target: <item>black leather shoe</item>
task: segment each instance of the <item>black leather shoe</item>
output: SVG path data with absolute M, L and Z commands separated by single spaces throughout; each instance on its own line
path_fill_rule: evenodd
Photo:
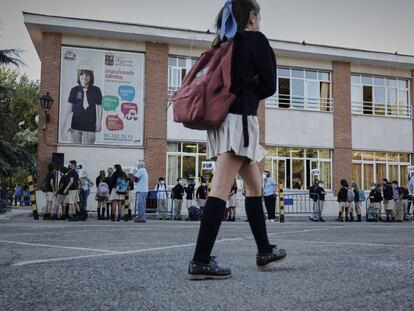
M 215 257 L 210 257 L 210 260 L 208 264 L 195 262 L 194 261 L 190 261 L 189 265 L 187 278 L 190 280 L 196 280 L 217 279 L 226 279 L 231 277 L 231 268 L 225 268 L 219 267 L 216 261 L 215 262 Z
M 267 254 L 257 254 L 256 259 L 256 263 L 259 270 L 264 269 L 269 263 L 282 260 L 283 258 L 284 260 L 287 255 L 287 253 L 285 249 L 278 249 L 276 245 L 271 245 L 272 247 L 272 252 Z

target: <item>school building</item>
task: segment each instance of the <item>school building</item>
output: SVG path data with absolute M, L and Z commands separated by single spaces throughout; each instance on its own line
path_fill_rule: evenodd
M 43 15 L 24 12 L 24 21 L 41 61 L 41 95 L 49 92 L 55 102 L 50 110 L 47 125 L 45 114 L 40 112 L 38 156 L 39 160 L 38 175 L 41 180 L 54 153 L 63 154 L 65 164 L 72 159 L 77 160 L 94 180 L 100 170 L 118 163 L 125 167 L 134 167 L 138 158 L 145 161 L 150 177 L 150 187 L 154 187 L 159 176 L 165 176 L 169 185 L 174 185 L 177 177 L 198 176 L 202 175 L 202 162 L 206 160 L 206 132 L 187 129 L 173 121 L 172 107 L 168 107 L 169 99 L 199 55 L 210 47 L 215 35 L 209 32 L 107 21 Z M 309 189 L 312 177 L 311 170 L 318 168 L 328 190 L 337 191 L 340 179 L 354 180 L 367 191 L 372 182 L 379 182 L 384 177 L 406 184 L 409 166 L 413 163 L 414 128 L 413 123 L 413 99 L 414 56 L 281 40 L 269 38 L 277 59 L 277 92 L 260 105 L 259 116 L 262 145 L 267 148 L 268 154 L 262 166 L 270 171 L 275 179 L 287 189 L 304 190 Z M 101 88 L 103 112 L 101 132 L 97 133 L 95 144 L 75 144 L 67 137 L 68 131 L 62 124 L 66 115 L 70 88 L 77 84 L 76 68 L 94 70 L 95 85 Z

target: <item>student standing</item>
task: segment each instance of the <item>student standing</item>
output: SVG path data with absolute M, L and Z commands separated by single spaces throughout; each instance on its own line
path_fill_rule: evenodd
M 270 172 L 268 171 L 264 171 L 263 174 L 263 194 L 265 205 L 267 211 L 268 219 L 269 221 L 274 222 L 275 220 L 275 211 L 276 199 L 276 195 L 275 191 L 276 183 L 274 179 L 270 177 Z
M 157 209 L 159 220 L 168 219 L 167 212 L 168 208 L 167 193 L 167 186 L 166 186 L 164 177 L 160 177 L 159 180 L 158 184 L 155 186 L 154 190 L 157 191 Z
M 115 164 L 114 166 L 115 170 L 111 178 L 112 180 L 112 184 L 115 185 L 111 192 L 112 207 L 111 214 L 111 221 L 115 221 L 116 214 L 118 214 L 117 221 L 120 221 L 121 217 L 123 201 L 125 200 L 125 195 L 128 190 L 128 183 L 125 172 L 122 169 L 121 165 Z M 126 187 L 124 186 L 126 182 Z
M 403 188 L 398 186 L 398 181 L 394 180 L 392 183 L 393 192 L 393 196 L 395 203 L 395 218 L 397 222 L 403 222 L 404 220 L 404 211 L 403 202 L 404 192 Z
M 204 179 L 203 179 L 200 186 L 197 189 L 196 195 L 197 203 L 197 204 L 203 212 L 204 210 L 204 209 L 207 197 L 207 184 Z
M 229 202 L 228 205 L 229 208 L 228 213 L 228 217 L 227 221 L 235 221 L 236 211 L 236 204 L 237 186 L 237 182 L 235 178 L 234 181 L 234 182 L 232 187 L 230 193 L 228 201 Z
M 352 182 L 352 187 L 354 194 L 355 198 L 354 199 L 355 212 L 357 217 L 357 221 L 360 222 L 362 221 L 361 209 L 360 194 L 360 190 L 356 182 Z M 353 221 L 353 212 L 351 208 L 351 221 Z
M 183 182 L 181 178 L 177 178 L 177 184 L 173 187 L 172 191 L 174 206 L 174 220 L 182 220 L 181 212 L 182 208 L 183 198 L 185 191 L 185 190 L 183 186 Z
M 324 206 L 326 192 L 324 188 L 324 182 L 322 181 L 318 181 L 318 184 L 315 190 L 315 193 L 319 194 L 318 195 L 319 200 L 317 208 L 318 211 L 317 216 L 319 221 L 321 222 L 325 222 L 325 221 L 322 216 L 322 214 Z
M 376 184 L 374 182 L 371 186 L 371 191 L 369 195 L 370 203 L 370 204 L 376 211 L 376 222 L 378 222 L 382 220 L 381 217 L 381 203 L 383 199 L 380 187 L 381 187 L 380 184 Z
M 99 220 L 103 220 L 105 216 L 106 201 L 108 200 L 110 192 L 109 187 L 106 181 L 105 171 L 101 170 L 99 175 L 96 179 L 96 184 L 97 190 L 95 198 L 97 202 L 97 219 Z M 102 214 L 101 216 L 101 212 L 102 210 Z
M 80 208 L 78 204 L 79 200 L 79 178 L 78 174 L 76 170 L 76 161 L 72 159 L 69 163 L 69 170 L 68 174 L 69 182 L 64 191 L 64 194 L 67 195 L 67 198 L 70 210 L 75 211 L 75 215 L 70 216 L 68 219 L 70 221 L 84 220 L 84 219 L 80 212 Z
M 102 219 L 105 220 L 109 220 L 110 218 L 110 212 L 112 209 L 112 200 L 111 195 L 112 191 L 115 186 L 113 183 L 112 174 L 113 176 L 113 168 L 111 167 L 107 169 L 107 176 L 105 179 L 105 181 L 108 186 L 109 190 L 109 194 L 108 198 L 106 202 L 106 211 L 105 210 L 105 208 L 102 209 Z M 105 211 L 106 213 L 106 217 L 105 215 Z
M 187 178 L 187 186 L 185 187 L 186 199 L 186 206 L 188 210 L 193 204 L 193 201 L 195 188 L 194 179 L 192 178 Z
M 348 206 L 349 208 L 348 199 L 348 184 L 346 180 L 344 179 L 340 180 L 341 188 L 338 193 L 337 195 L 337 199 L 339 204 L 339 213 L 337 221 L 342 222 L 343 222 L 343 215 L 344 211 L 348 212 Z M 348 218 L 347 214 L 346 217 L 347 218 Z
M 395 209 L 394 192 L 392 187 L 386 178 L 384 178 L 382 182 L 383 182 L 383 189 L 384 207 L 386 215 L 386 221 L 389 222 L 395 220 L 395 216 L 394 215 Z
M 189 263 L 188 274 L 188 279 L 222 279 L 231 277 L 231 269 L 220 267 L 211 253 L 222 221 L 229 190 L 238 172 L 243 179 L 246 186 L 246 197 L 245 202 L 246 212 L 258 249 L 255 262 L 260 269 L 272 262 L 282 259 L 286 256 L 286 251 L 270 244 L 267 235 L 262 203 L 262 178 L 257 163 L 263 160 L 266 151 L 259 145 L 259 126 L 257 115 L 259 101 L 273 95 L 276 90 L 276 66 L 275 55 L 267 39 L 260 31 L 260 8 L 256 0 L 235 0 L 227 1 L 217 17 L 216 27 L 220 35 L 216 39 L 214 44 L 219 45 L 222 41 L 234 39 L 231 91 L 237 95 L 227 116 L 219 128 L 207 131 L 208 143 L 208 157 L 216 161 L 216 167 L 210 193 L 207 200 L 199 231 L 193 260 Z
M 60 178 L 57 191 L 56 192 L 56 198 L 53 209 L 52 215 L 52 219 L 63 220 L 67 219 L 66 218 L 65 213 L 65 199 L 66 195 L 64 194 L 64 190 L 65 190 L 69 182 L 69 180 L 67 174 L 68 171 L 66 167 L 63 167 L 59 170 L 60 174 Z M 59 219 L 58 217 L 59 211 L 59 207 L 61 207 L 61 215 Z
M 46 220 L 51 219 L 50 214 L 52 209 L 53 203 L 53 201 L 55 197 L 56 188 L 55 184 L 56 180 L 56 174 L 54 166 L 51 162 L 48 165 L 48 172 L 46 178 L 46 201 L 47 201 L 45 213 L 43 219 Z

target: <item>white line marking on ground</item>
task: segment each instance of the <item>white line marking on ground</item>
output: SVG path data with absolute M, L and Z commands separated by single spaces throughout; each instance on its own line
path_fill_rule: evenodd
M 25 245 L 37 247 L 60 248 L 63 249 L 79 250 L 86 251 L 102 252 L 109 253 L 116 253 L 116 251 L 105 250 L 79 247 L 62 246 L 45 244 L 34 243 L 20 242 L 16 241 L 0 240 L 0 243 L 14 244 L 19 245 Z
M 153 251 L 170 249 L 190 247 L 196 245 L 196 243 L 189 243 L 187 244 L 181 244 L 168 246 L 151 248 L 135 250 L 114 252 L 99 254 L 95 254 L 79 256 L 65 257 L 45 259 L 40 260 L 24 261 L 12 264 L 12 266 L 22 266 L 32 264 L 54 262 L 71 260 L 78 259 L 89 258 L 118 255 L 131 254 L 150 252 Z M 219 243 L 231 241 L 240 241 L 244 238 L 225 238 L 216 241 L 216 243 Z
M 414 245 L 410 245 L 392 244 L 374 243 L 354 242 L 348 242 L 322 241 L 304 240 L 288 239 L 280 239 L 277 241 L 288 242 L 298 242 L 303 243 L 324 244 L 345 245 L 357 246 L 361 246 L 382 247 L 395 247 L 406 248 L 404 247 L 414 248 Z

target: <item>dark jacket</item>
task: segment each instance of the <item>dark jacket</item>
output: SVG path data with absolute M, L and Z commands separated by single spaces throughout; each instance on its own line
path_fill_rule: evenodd
M 373 191 L 372 189 L 369 195 L 369 198 L 371 203 L 377 203 L 382 202 L 383 198 L 381 193 L 382 192 L 377 189 L 374 189 Z
M 182 185 L 178 184 L 172 188 L 173 199 L 183 200 L 183 195 L 185 191 L 184 187 Z
M 383 194 L 384 200 L 392 200 L 393 198 L 393 189 L 391 185 L 390 184 L 386 184 L 383 189 Z
M 354 201 L 355 203 L 359 203 L 360 202 L 359 191 L 358 191 L 355 189 L 353 189 L 355 197 Z
M 206 199 L 207 197 L 207 187 L 206 187 L 202 185 L 201 185 L 197 188 L 196 197 L 198 199 Z
M 195 187 L 193 183 L 190 183 L 186 188 L 185 186 L 186 198 L 187 200 L 191 200 L 193 199 Z
M 341 187 L 341 188 L 338 193 L 337 198 L 338 196 L 338 202 L 347 202 L 348 193 L 348 189 L 345 187 Z
M 321 187 L 318 185 L 315 191 L 315 194 L 316 192 L 319 196 L 319 200 L 321 201 L 324 201 L 325 199 L 325 189 Z

